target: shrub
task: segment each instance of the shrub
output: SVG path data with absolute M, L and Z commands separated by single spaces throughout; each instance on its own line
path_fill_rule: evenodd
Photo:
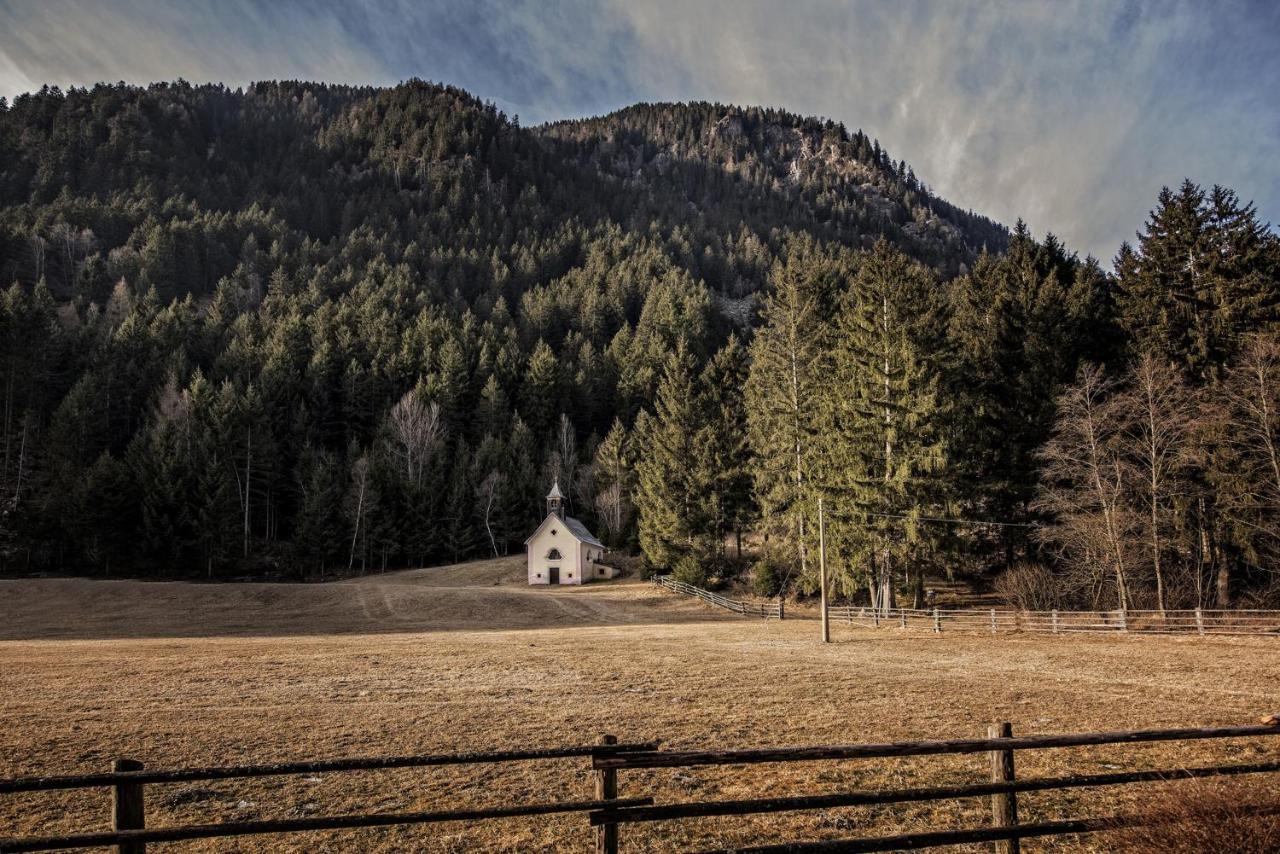
M 761 559 L 755 563 L 753 568 L 752 589 L 758 595 L 764 597 L 774 597 L 779 593 L 784 575 L 775 564 L 767 559 Z
M 672 572 L 674 579 L 683 583 L 698 587 L 705 587 L 707 582 L 707 574 L 704 563 L 692 555 L 685 555 L 676 561 Z
M 994 587 L 996 593 L 1007 603 L 1025 610 L 1040 611 L 1051 610 L 1059 607 L 1060 601 L 1057 579 L 1046 567 L 1036 564 L 1017 564 L 996 579 Z

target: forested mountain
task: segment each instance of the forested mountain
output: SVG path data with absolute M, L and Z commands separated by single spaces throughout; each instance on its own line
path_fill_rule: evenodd
M 867 134 L 777 111 L 708 104 L 642 104 L 605 117 L 528 128 L 458 89 L 413 81 L 387 90 L 294 82 L 257 84 L 244 91 L 182 83 L 37 92 L 0 105 L 0 266 L 4 393 L 1 555 L 6 570 L 228 576 L 367 570 L 507 553 L 533 528 L 553 477 L 568 491 L 572 509 L 618 547 L 639 547 L 653 566 L 724 575 L 739 566 L 726 543 L 748 531 L 769 535 L 758 576 L 812 585 L 813 500 L 825 494 L 842 589 L 883 599 L 929 566 L 983 570 L 1030 558 L 1069 562 L 1068 550 L 1024 527 L 928 528 L 918 518 L 935 513 L 1049 526 L 1063 514 L 1044 500 L 1044 448 L 1059 426 L 1057 400 L 1087 362 L 1121 370 L 1142 341 L 1204 386 L 1227 380 L 1244 334 L 1267 328 L 1273 319 L 1276 241 L 1230 193 L 1181 214 L 1204 233 L 1233 235 L 1211 267 L 1165 286 L 1177 251 L 1211 252 L 1202 235 L 1186 246 L 1173 194 L 1163 198 L 1148 241 L 1117 258 L 1117 276 L 1018 225 L 1013 231 L 939 199 Z M 1225 521 L 1218 523 L 1222 559 L 1245 560 Z
M 913 257 L 951 276 L 983 250 L 999 251 L 1007 244 L 1008 231 L 1001 225 L 935 197 L 903 160 L 895 163 L 879 142 L 828 120 L 804 119 L 776 110 L 694 103 L 637 105 L 600 118 L 561 122 L 544 128 L 540 134 L 564 143 L 556 149 L 658 202 L 646 214 L 695 222 L 705 263 L 699 271 L 708 285 L 734 296 L 755 291 L 769 270 L 734 248 L 748 244 L 749 236 L 767 234 L 780 226 L 803 230 L 815 237 L 865 249 L 884 236 Z M 734 261 L 720 266 L 710 260 L 721 256 Z

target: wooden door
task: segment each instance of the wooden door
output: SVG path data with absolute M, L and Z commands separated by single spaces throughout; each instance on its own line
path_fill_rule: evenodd
M 559 567 L 549 567 L 548 572 L 549 584 L 555 585 L 559 584 Z

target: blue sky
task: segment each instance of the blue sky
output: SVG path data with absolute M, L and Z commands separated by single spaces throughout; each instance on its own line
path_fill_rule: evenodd
M 1073 248 L 1109 261 L 1119 244 L 1141 226 L 1160 186 L 1189 177 L 1203 184 L 1223 183 L 1256 202 L 1265 221 L 1280 219 L 1280 3 L 1068 0 L 1041 4 L 1005 2 L 831 2 L 728 0 L 569 0 L 444 2 L 440 0 L 146 2 L 142 0 L 0 0 L 0 95 L 10 97 L 48 83 L 66 87 L 104 80 L 138 82 L 179 78 L 241 85 L 257 79 L 292 78 L 387 84 L 416 76 L 460 85 L 529 123 L 601 113 L 638 101 L 702 99 L 768 105 L 832 118 L 877 137 L 942 196 L 1006 222 L 1023 216 L 1038 235 L 1052 229 Z

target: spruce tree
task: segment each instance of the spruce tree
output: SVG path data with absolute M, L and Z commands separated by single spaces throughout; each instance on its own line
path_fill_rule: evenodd
M 831 521 L 829 542 L 839 582 L 850 593 L 856 584 L 867 583 L 872 601 L 882 608 L 893 608 L 897 572 L 914 583 L 919 598 L 922 561 L 933 552 L 938 530 L 920 520 L 938 507 L 945 493 L 942 477 L 946 465 L 937 372 L 916 340 L 921 307 L 928 305 L 935 282 L 928 271 L 882 240 L 865 258 L 842 298 L 832 350 L 830 375 L 822 386 L 822 409 L 828 426 L 822 433 L 822 451 L 817 471 Z
M 1216 381 L 1238 350 L 1241 334 L 1274 324 L 1280 299 L 1280 240 L 1258 221 L 1252 204 L 1241 205 L 1233 192 L 1216 186 L 1207 196 L 1203 189 L 1187 179 L 1176 193 L 1163 188 L 1135 248 L 1126 247 L 1117 258 L 1118 287 L 1117 300 L 1121 323 L 1130 337 L 1135 353 L 1154 352 L 1180 366 L 1191 380 L 1199 384 Z
M 742 392 L 748 371 L 747 352 L 735 335 L 731 335 L 728 342 L 712 359 L 704 371 L 701 384 L 703 389 L 710 444 L 706 450 L 713 475 L 712 488 L 714 526 L 718 540 L 722 542 L 732 533 L 735 541 L 735 557 L 740 558 L 743 531 L 753 518 L 753 484 L 746 407 Z
M 627 542 L 632 526 L 634 472 L 630 438 L 620 419 L 615 419 L 609 431 L 597 447 L 594 458 L 593 477 L 595 515 L 603 529 L 605 542 L 617 548 Z
M 794 566 L 804 578 L 809 574 L 809 554 L 816 545 L 815 498 L 812 481 L 817 439 L 823 428 L 818 401 L 822 391 L 833 330 L 830 322 L 840 269 L 828 260 L 820 258 L 812 246 L 798 242 L 792 246 L 785 263 L 776 265 L 771 274 L 771 287 L 760 311 L 760 325 L 750 348 L 751 361 L 745 392 L 749 439 L 752 452 L 755 495 L 763 528 L 777 557 Z
M 639 544 L 650 566 L 669 569 L 686 556 L 705 563 L 715 560 L 716 552 L 712 484 L 716 474 L 708 450 L 711 426 L 704 413 L 702 397 L 695 381 L 693 358 L 682 344 L 667 357 L 652 413 L 637 422 L 637 435 L 640 448 L 636 469 L 637 481 L 636 501 L 639 523 Z

